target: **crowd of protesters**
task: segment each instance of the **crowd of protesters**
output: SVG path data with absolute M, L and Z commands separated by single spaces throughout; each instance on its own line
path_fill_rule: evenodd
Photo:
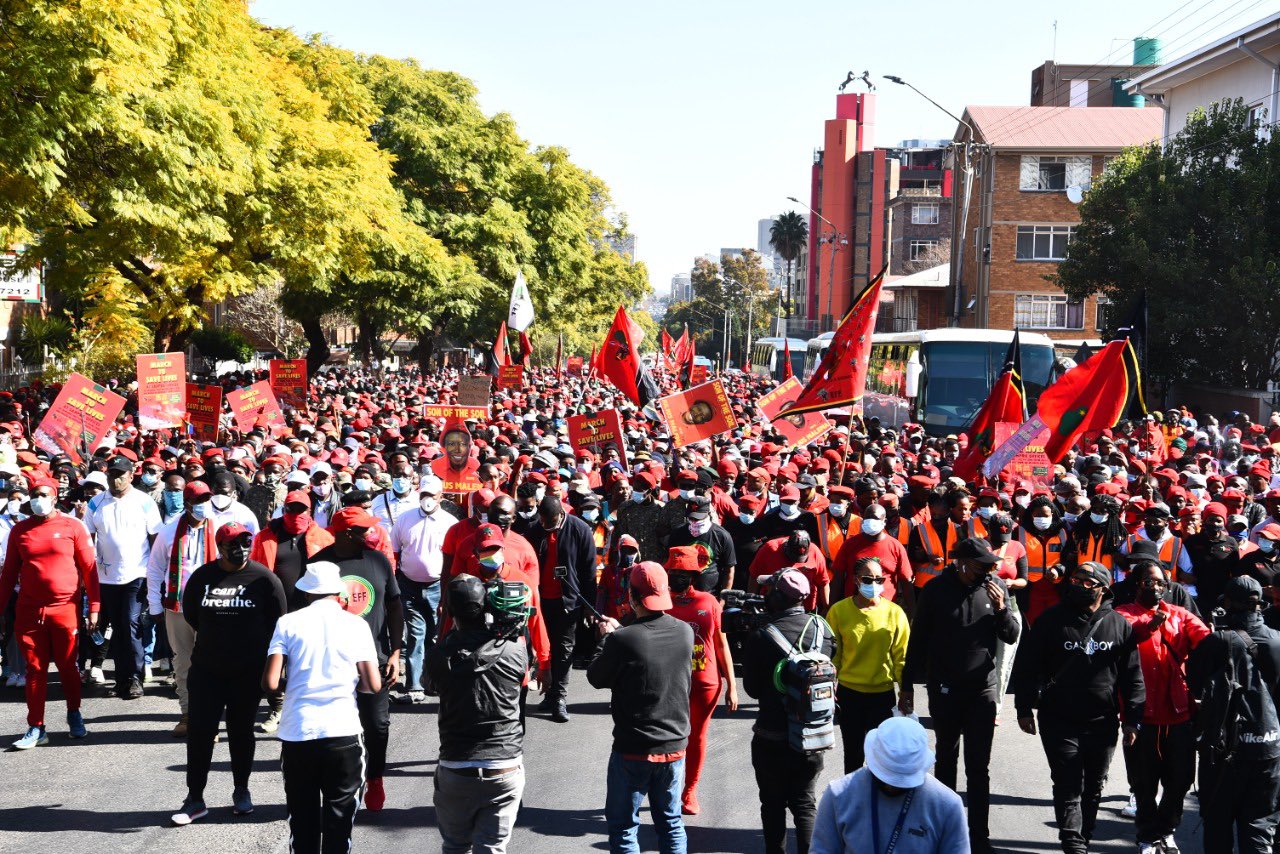
M 313 376 L 307 407 L 287 410 L 284 428 L 236 430 L 227 415 L 215 442 L 197 442 L 185 430 L 139 431 L 135 396 L 98 448 L 79 459 L 37 448 L 31 434 L 58 389 L 35 387 L 0 394 L 1 614 L 5 685 L 26 688 L 27 731 L 11 745 L 21 751 L 49 743 L 45 705 L 50 665 L 59 671 L 69 738 L 87 737 L 82 682 L 131 702 L 147 692 L 175 692 L 173 736 L 186 740 L 186 795 L 172 823 L 186 825 L 208 814 L 204 789 L 220 724 L 225 723 L 234 781 L 233 813 L 248 814 L 256 729 L 279 736 L 293 851 L 347 851 L 358 809 L 381 810 L 393 704 L 439 700 L 440 747 L 435 799 L 444 852 L 505 851 L 524 789 L 523 734 L 533 690 L 550 720 L 568 724 L 575 663 L 593 686 L 611 691 L 614 728 L 605 811 L 611 851 L 636 852 L 640 808 L 647 797 L 664 851 L 687 850 L 682 815 L 696 815 L 714 709 L 739 706 L 738 683 L 758 703 L 750 753 L 759 795 L 763 850 L 785 852 L 789 812 L 801 852 L 878 851 L 991 851 L 989 762 L 994 738 L 1023 738 L 1000 727 L 1003 696 L 1013 692 L 1018 728 L 1041 738 L 1063 851 L 1087 851 L 1114 750 L 1122 742 L 1138 849 L 1174 854 L 1184 799 L 1197 777 L 1206 851 L 1271 851 L 1280 800 L 1280 637 L 1275 578 L 1280 560 L 1280 424 L 1170 410 L 1090 436 L 1041 478 L 958 479 L 951 471 L 967 440 L 832 412 L 830 430 L 803 447 L 791 447 L 754 406 L 773 381 L 732 371 L 723 378 L 739 427 L 680 449 L 656 413 L 637 409 L 607 384 L 543 369 L 528 373 L 521 389 L 493 392 L 489 418 L 452 422 L 424 416 L 424 405 L 456 405 L 459 373 L 342 369 Z M 830 663 L 844 776 L 817 795 L 826 746 L 799 739 L 780 673 L 800 661 Z M 625 434 L 615 443 L 574 448 L 568 417 L 617 408 Z M 913 705 L 921 687 L 936 740 L 936 765 Z M 962 750 L 965 798 L 955 794 Z

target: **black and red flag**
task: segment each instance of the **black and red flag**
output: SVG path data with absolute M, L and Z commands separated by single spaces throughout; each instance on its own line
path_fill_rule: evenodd
M 1050 461 L 1056 463 L 1087 432 L 1100 431 L 1114 426 L 1123 416 L 1131 394 L 1138 387 L 1131 379 L 1137 372 L 1129 337 L 1111 341 L 1082 364 L 1072 368 L 1042 393 L 1038 401 L 1037 416 L 1049 428 L 1050 434 L 1045 444 L 1045 451 Z
M 642 407 L 659 397 L 657 385 L 640 358 L 637 347 L 643 336 L 643 330 L 627 314 L 620 305 L 597 357 L 599 374 L 613 384 L 629 399 L 638 406 Z
M 794 376 L 791 353 L 789 346 L 789 339 L 784 339 L 784 359 L 785 361 L 783 375 L 783 381 L 790 379 Z
M 972 420 L 966 431 L 969 437 L 968 447 L 954 465 L 954 474 L 967 482 L 976 477 L 982 466 L 994 449 L 995 425 L 1000 422 L 1021 423 L 1027 419 L 1026 396 L 1021 375 L 1020 344 L 1020 332 L 1016 330 L 1007 352 L 1002 372 L 992 387 L 987 399 Z
M 512 364 L 508 349 L 508 332 L 506 322 L 502 321 L 499 332 L 495 339 L 492 350 L 493 365 L 490 373 L 496 376 L 499 368 Z

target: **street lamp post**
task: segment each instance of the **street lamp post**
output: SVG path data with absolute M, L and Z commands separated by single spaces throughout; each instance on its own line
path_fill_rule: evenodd
M 823 242 L 831 244 L 828 301 L 826 316 L 832 317 L 832 303 L 835 283 L 834 274 L 835 255 L 839 246 L 847 246 L 849 242 L 848 236 L 840 232 L 836 225 L 805 203 L 800 201 L 795 197 L 788 197 L 788 200 L 803 206 L 831 229 L 832 235 L 828 237 L 820 236 L 818 240 L 819 256 L 816 261 L 820 281 L 820 248 Z

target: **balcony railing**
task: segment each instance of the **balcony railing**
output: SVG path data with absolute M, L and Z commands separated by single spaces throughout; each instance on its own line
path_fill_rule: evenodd
M 881 314 L 877 319 L 875 330 L 876 333 L 888 333 L 911 332 L 917 330 L 917 319 L 915 316 L 903 317 L 887 317 Z
M 923 188 L 913 187 L 899 187 L 898 196 L 933 197 L 942 197 L 942 187 L 927 187 Z

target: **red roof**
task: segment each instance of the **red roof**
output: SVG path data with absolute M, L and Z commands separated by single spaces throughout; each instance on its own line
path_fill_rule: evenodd
M 977 131 L 978 140 L 999 148 L 1085 151 L 1090 150 L 1119 150 L 1125 147 L 1146 143 L 1160 138 L 1163 131 L 1163 111 L 1155 108 L 1107 107 L 1049 107 L 969 106 L 964 115 Z M 957 133 L 957 140 L 963 131 L 962 127 Z

